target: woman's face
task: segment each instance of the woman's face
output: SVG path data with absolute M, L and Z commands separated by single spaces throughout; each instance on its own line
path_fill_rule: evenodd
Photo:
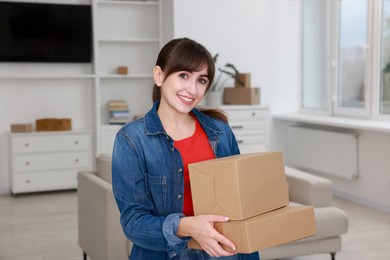
M 161 87 L 161 99 L 160 106 L 167 106 L 167 108 L 172 109 L 180 113 L 189 113 L 202 99 L 204 95 L 209 84 L 209 81 L 207 73 L 207 67 L 205 66 L 202 70 L 193 72 L 181 71 L 173 73 L 166 78 L 164 78 L 164 75 L 160 68 L 157 65 L 157 72 L 161 74 L 160 82 L 156 81 L 156 72 L 155 75 L 155 80 L 157 85 Z

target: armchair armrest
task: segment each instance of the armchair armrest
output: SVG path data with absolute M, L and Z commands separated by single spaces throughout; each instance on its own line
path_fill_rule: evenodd
M 324 207 L 331 206 L 332 202 L 332 182 L 324 178 L 306 173 L 293 168 L 285 167 L 287 181 L 289 185 L 289 195 L 290 201 L 297 202 L 306 205 L 311 205 L 315 207 Z
M 98 260 L 101 259 L 128 259 L 128 241 L 124 235 L 119 220 L 120 215 L 115 200 L 112 190 L 112 185 L 94 174 L 94 172 L 79 172 L 78 177 L 78 218 L 79 240 L 79 244 L 83 251 L 92 259 Z

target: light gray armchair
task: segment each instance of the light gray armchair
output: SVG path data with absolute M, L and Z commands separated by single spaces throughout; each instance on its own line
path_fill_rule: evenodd
M 113 195 L 111 181 L 111 157 L 107 155 L 101 155 L 97 160 L 97 172 L 80 172 L 78 175 L 78 238 L 79 245 L 83 251 L 84 255 L 84 260 L 88 257 L 93 260 L 127 260 L 131 249 L 132 243 L 128 241 L 123 233 L 119 220 L 120 215 Z
M 97 158 L 97 172 L 80 172 L 78 176 L 78 208 L 79 244 L 84 254 L 84 260 L 88 255 L 91 260 L 127 260 L 133 244 L 124 237 L 119 220 L 119 212 L 112 192 L 111 179 L 111 157 L 107 155 L 102 155 Z M 309 238 L 261 251 L 261 260 L 324 253 L 330 253 L 334 260 L 335 253 L 341 250 L 341 235 L 348 230 L 348 218 L 342 210 L 331 206 L 332 200 L 332 190 L 331 181 L 293 169 L 286 168 L 286 174 L 289 185 L 289 196 L 292 204 L 314 205 L 317 228 L 317 235 Z
M 341 251 L 341 235 L 347 232 L 348 228 L 348 218 L 344 211 L 338 208 L 332 206 L 332 184 L 329 180 L 313 175 L 294 169 L 286 167 L 286 176 L 289 187 L 289 195 L 290 203 L 296 205 L 310 205 L 314 206 L 314 210 L 317 228 L 317 235 L 294 242 L 271 248 L 265 250 L 260 252 L 262 260 L 273 259 L 278 259 L 288 257 L 326 253 L 330 253 L 331 259 L 335 259 L 336 252 Z

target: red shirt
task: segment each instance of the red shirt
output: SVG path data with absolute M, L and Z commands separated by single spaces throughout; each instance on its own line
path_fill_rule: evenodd
M 184 196 L 183 213 L 187 216 L 194 216 L 190 183 L 188 167 L 188 164 L 215 158 L 215 156 L 212 150 L 205 132 L 194 116 L 196 124 L 196 128 L 194 134 L 191 136 L 182 140 L 174 141 L 174 145 L 179 151 L 181 155 L 183 161 L 184 167 Z

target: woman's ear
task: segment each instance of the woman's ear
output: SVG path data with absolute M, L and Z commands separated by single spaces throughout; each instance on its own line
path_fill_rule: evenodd
M 160 66 L 154 66 L 153 71 L 153 75 L 155 84 L 160 87 L 162 84 L 164 80 L 164 78 L 163 71 L 162 71 Z

